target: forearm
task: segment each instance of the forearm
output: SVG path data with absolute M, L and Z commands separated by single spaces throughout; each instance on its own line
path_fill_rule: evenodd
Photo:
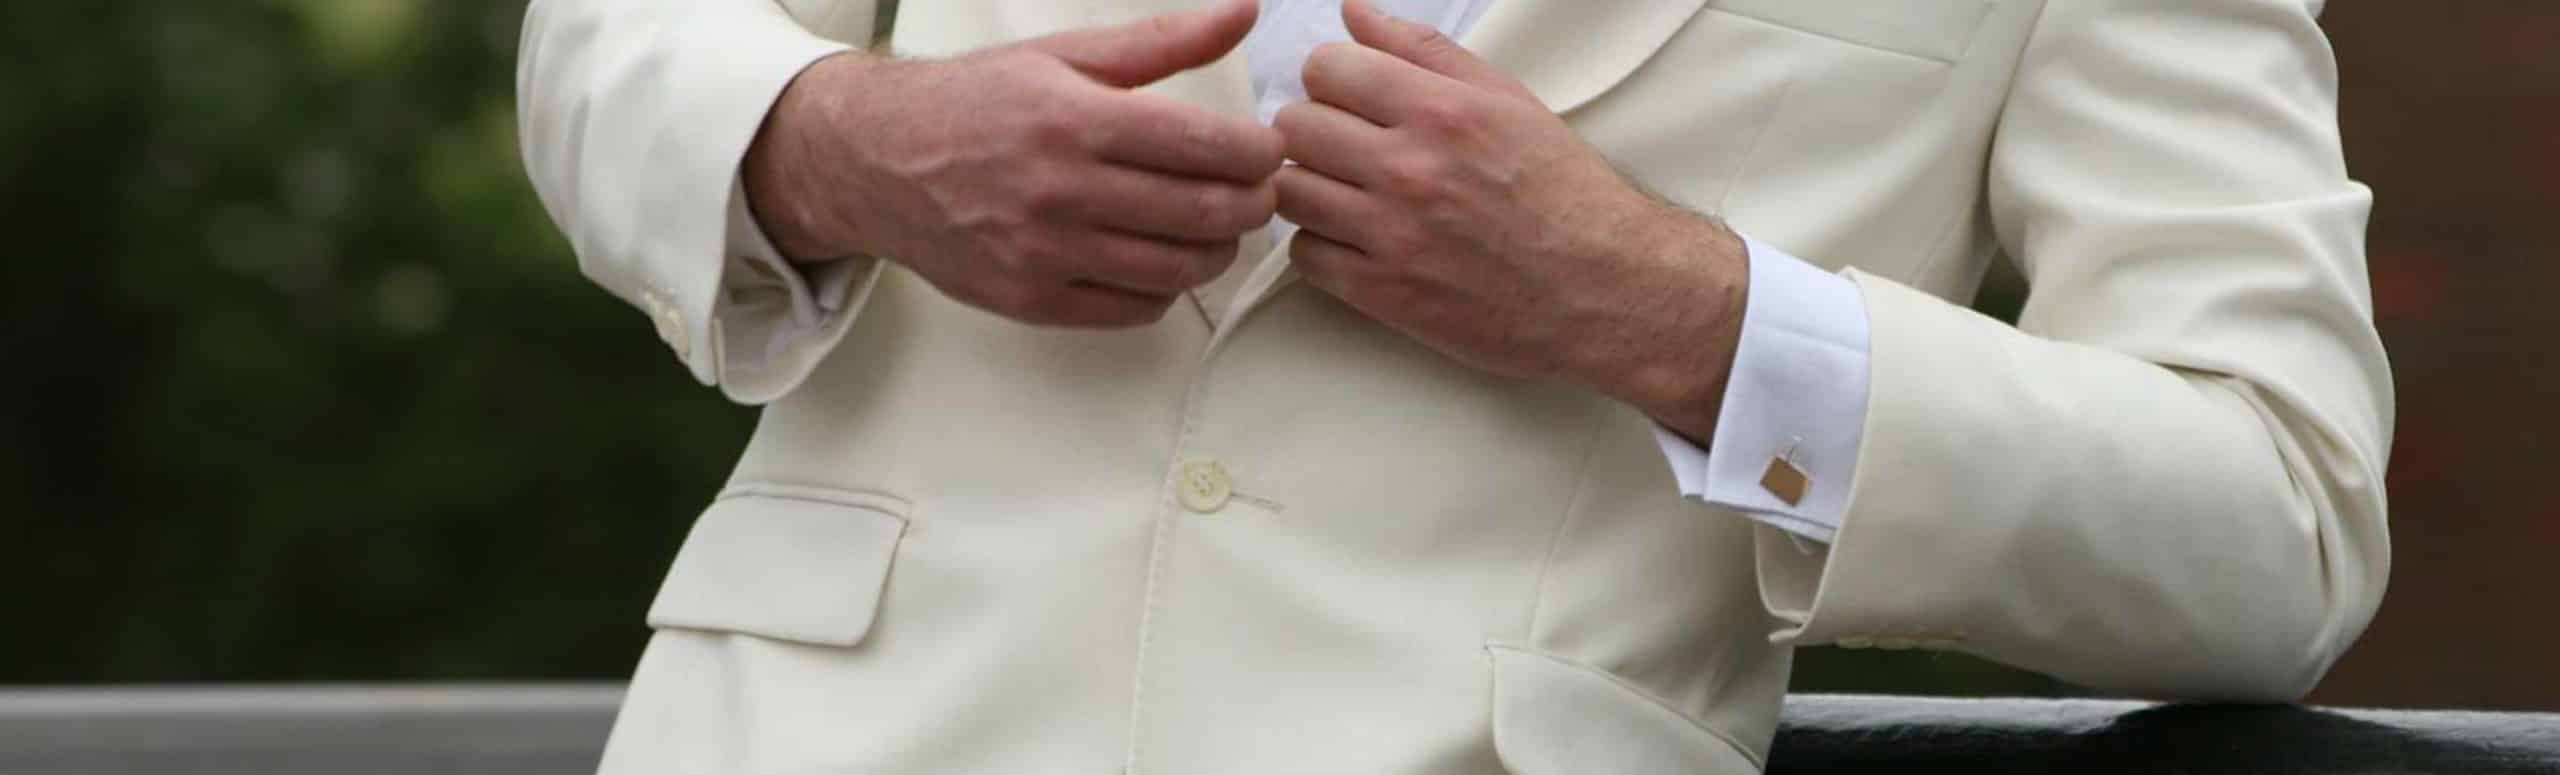
M 1621 286 L 1630 292 L 1597 308 L 1609 310 L 1609 320 L 1593 328 L 1610 333 L 1587 337 L 1570 372 L 1600 392 L 1635 407 L 1684 437 L 1703 444 L 1714 436 L 1749 301 L 1748 258 L 1742 238 L 1718 220 L 1657 202 L 1657 210 L 1620 245 L 1627 254 L 1617 265 L 1654 267 L 1655 276 Z
M 844 193 L 823 185 L 825 178 L 804 173 L 813 167 L 850 164 L 843 151 L 845 143 L 822 142 L 835 127 L 868 125 L 873 122 L 863 117 L 879 104 L 879 90 L 866 87 L 889 62 L 886 57 L 862 51 L 843 51 L 820 59 L 798 74 L 775 102 L 745 154 L 741 175 L 748 207 L 772 244 L 788 259 L 804 263 L 836 260 L 861 253 L 859 232 L 847 210 L 824 205 Z

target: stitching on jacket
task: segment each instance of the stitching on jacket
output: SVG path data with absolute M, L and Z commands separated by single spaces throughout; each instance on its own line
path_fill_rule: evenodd
M 1994 3 L 1986 2 L 1976 9 L 1972 28 L 1966 37 L 1965 48 L 1956 52 L 1954 59 L 1919 53 L 1890 45 L 1856 40 L 1831 32 L 1768 18 L 1756 13 L 1721 7 L 1712 7 L 1705 9 L 1788 31 L 1862 49 L 1943 65 L 1952 65 L 1970 51 L 1973 43 L 1979 36 L 1979 27 L 1994 7 Z
M 1159 493 L 1153 505 L 1148 563 L 1143 585 L 1138 640 L 1133 657 L 1129 718 L 1123 775 L 1137 774 L 1142 748 L 1142 732 L 1150 654 L 1165 572 L 1168 565 L 1175 519 L 1180 512 L 1176 491 L 1179 466 L 1195 435 L 1201 409 L 1210 386 L 1212 371 L 1204 358 L 1185 396 L 1169 461 L 1160 477 Z
M 1783 84 L 1762 116 L 1749 144 L 1739 160 L 1739 167 L 1727 180 L 1714 205 L 1707 214 L 1714 217 L 1724 218 L 1734 194 L 1744 187 L 1750 180 L 1764 143 L 1772 128 L 1784 114 L 1784 110 L 1801 78 L 1793 76 Z
M 1564 534 L 1579 510 L 1579 506 L 1590 487 L 1592 462 L 1596 458 L 1602 429 L 1608 419 L 1607 404 L 1604 399 L 1590 399 L 1582 453 L 1578 463 L 1574 489 L 1565 502 L 1562 514 L 1558 517 L 1540 559 L 1537 576 L 1530 590 L 1530 604 L 1521 636 L 1525 642 L 1534 642 L 1539 616 L 1543 609 L 1544 591 Z
M 884 491 L 850 488 L 816 486 L 770 481 L 747 481 L 734 483 L 723 489 L 713 500 L 714 504 L 737 498 L 752 497 L 799 501 L 835 507 L 873 511 L 905 521 L 914 509 L 913 501 Z
M 2027 270 L 2027 256 L 2009 254 L 2007 248 L 2000 244 L 1999 227 L 1989 202 L 1993 160 L 1997 157 L 2002 129 L 2006 122 L 2007 107 L 2016 94 L 2020 71 L 2024 69 L 2026 54 L 2040 36 L 2051 3 L 2047 0 L 2038 4 L 2035 19 L 2029 22 L 2027 33 L 2021 36 L 2017 49 L 2008 68 L 2008 79 L 2001 92 L 2000 100 L 1993 107 L 1994 118 L 1983 159 L 1980 179 L 1986 182 L 1977 198 L 1982 218 L 1989 222 L 1992 244 L 1997 254 L 2017 267 L 2023 275 Z M 1933 255 L 1909 277 L 1916 280 L 1936 265 L 1939 256 Z M 1936 245 L 1934 249 L 1943 250 L 1944 245 Z M 1979 280 L 1975 292 L 1979 293 Z

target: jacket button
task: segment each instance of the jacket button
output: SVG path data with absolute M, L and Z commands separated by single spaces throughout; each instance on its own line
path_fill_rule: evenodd
M 1905 637 L 1888 636 L 1877 639 L 1874 644 L 1876 648 L 1884 650 L 1892 650 L 1897 651 L 1910 649 L 1915 645 L 1913 640 Z
M 1866 649 L 1875 645 L 1874 639 L 1867 636 L 1856 636 L 1843 636 L 1837 639 L 1835 643 L 1838 647 L 1846 649 Z
M 1232 497 L 1232 482 L 1227 472 L 1215 460 L 1199 460 L 1186 463 L 1178 471 L 1177 493 L 1183 506 L 1193 512 L 1206 514 L 1219 511 Z

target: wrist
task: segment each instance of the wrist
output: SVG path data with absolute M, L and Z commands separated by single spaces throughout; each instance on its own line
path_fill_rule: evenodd
M 844 51 L 821 58 L 798 73 L 775 100 L 745 154 L 740 172 L 749 212 L 777 250 L 794 262 L 815 263 L 863 253 L 861 231 L 849 220 L 845 208 L 831 206 L 843 191 L 833 176 L 854 166 L 833 158 L 851 149 L 834 127 L 844 126 L 855 101 L 844 98 L 867 91 L 851 86 L 879 64 L 877 57 L 858 51 Z
M 1662 230 L 1669 238 L 1648 243 L 1649 261 L 1662 269 L 1661 287 L 1675 289 L 1663 296 L 1663 308 L 1634 340 L 1640 343 L 1631 357 L 1601 371 L 1600 391 L 1649 415 L 1659 423 L 1702 444 L 1711 439 L 1735 358 L 1749 290 L 1748 251 L 1740 236 L 1715 219 L 1664 205 L 1675 227 Z

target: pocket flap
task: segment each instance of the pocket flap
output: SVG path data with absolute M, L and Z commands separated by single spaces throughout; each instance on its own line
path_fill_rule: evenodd
M 1834 40 L 1941 62 L 1953 62 L 1961 58 L 1994 4 L 1989 0 L 1848 0 L 1832 2 L 1808 2 L 1804 0 L 1719 0 L 1713 8 Z
M 1756 774 L 1762 769 L 1757 757 L 1725 736 L 1606 672 L 1540 652 L 1496 644 L 1488 646 L 1494 673 L 1493 737 L 1497 755 L 1508 771 L 1520 775 L 1569 775 L 1583 773 L 1675 773 Z
M 738 487 L 723 494 L 699 518 L 679 551 L 646 619 L 652 627 L 732 631 L 783 640 L 830 646 L 850 646 L 860 642 L 871 627 L 904 526 L 907 502 L 879 494 L 806 488 Z

